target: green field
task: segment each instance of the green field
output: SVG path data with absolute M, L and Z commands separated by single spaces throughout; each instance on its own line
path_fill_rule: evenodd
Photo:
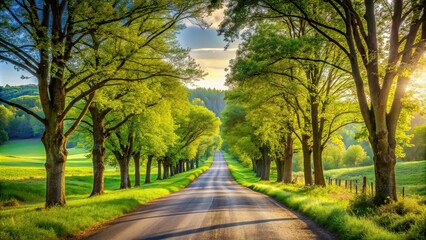
M 403 186 L 405 189 L 405 193 L 409 195 L 422 195 L 426 196 L 426 161 L 406 162 L 397 162 L 395 170 L 396 174 L 397 190 L 401 194 Z M 366 176 L 368 183 L 374 182 L 374 169 L 372 165 L 367 167 L 345 168 L 325 171 L 325 176 L 330 177 L 334 179 L 351 180 L 358 180 L 360 183 L 363 176 Z
M 83 149 L 69 149 L 69 155 L 66 172 L 66 187 L 67 205 L 63 207 L 55 207 L 44 211 L 45 178 L 44 161 L 44 152 L 42 144 L 37 140 L 20 140 L 18 141 L 11 141 L 0 147 L 0 239 L 60 239 L 75 236 L 89 228 L 93 228 L 135 209 L 139 205 L 182 189 L 208 168 L 212 162 L 212 158 L 203 162 L 200 168 L 188 171 L 165 180 L 157 181 L 156 168 L 152 169 L 152 184 L 143 184 L 141 187 L 123 190 L 119 190 L 120 180 L 119 170 L 109 167 L 105 173 L 105 195 L 89 198 L 88 197 L 91 192 L 93 178 L 92 175 L 91 160 L 86 157 Z M 145 179 L 146 175 L 142 174 L 141 179 Z M 145 168 L 142 167 L 141 172 L 145 173 Z M 131 174 L 131 181 L 135 176 Z
M 419 196 L 407 197 L 401 201 L 377 208 L 372 205 L 372 198 L 360 194 L 356 195 L 341 187 L 336 186 L 318 187 L 313 186 L 305 187 L 300 181 L 296 184 L 287 184 L 277 183 L 274 178 L 269 181 L 260 181 L 250 169 L 245 167 L 235 159 L 232 155 L 225 153 L 225 157 L 232 175 L 239 184 L 268 195 L 283 203 L 287 206 L 301 213 L 335 233 L 342 239 L 426 239 L 426 196 Z M 362 176 L 369 172 L 370 168 L 339 169 L 325 172 L 338 178 Z M 426 161 L 415 163 L 397 163 L 397 173 L 400 168 L 399 174 L 408 168 L 410 170 L 401 175 L 422 172 L 419 168 L 425 167 Z M 412 186 L 418 184 L 423 185 L 425 180 L 410 176 L 399 176 L 400 180 Z

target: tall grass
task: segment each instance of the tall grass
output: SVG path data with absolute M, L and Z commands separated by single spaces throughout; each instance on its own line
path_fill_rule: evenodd
M 250 169 L 246 168 L 242 165 L 230 155 L 225 153 L 225 157 L 232 175 L 238 183 L 254 190 L 268 195 L 283 203 L 287 206 L 301 213 L 334 232 L 342 239 L 425 239 L 425 227 L 422 227 L 425 222 L 426 216 L 426 206 L 418 204 L 416 200 L 410 200 L 412 204 L 416 205 L 417 210 L 421 209 L 414 218 L 411 209 L 410 214 L 395 216 L 395 221 L 391 224 L 380 224 L 374 217 L 384 216 L 384 211 L 379 209 L 374 211 L 374 214 L 370 216 L 360 216 L 352 213 L 349 206 L 351 195 L 340 188 L 335 186 L 323 187 L 307 187 L 295 184 L 285 185 L 271 181 L 260 181 Z M 400 229 L 396 227 L 405 225 L 410 225 Z M 396 221 L 401 221 L 400 225 Z M 404 220 L 405 216 L 409 219 Z

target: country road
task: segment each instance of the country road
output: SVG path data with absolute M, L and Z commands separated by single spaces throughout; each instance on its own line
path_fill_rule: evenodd
M 132 239 L 198 239 L 202 240 L 215 239 L 318 239 L 334 239 L 336 238 L 308 219 L 302 218 L 279 204 L 269 197 L 238 185 L 231 176 L 222 153 L 216 153 L 214 162 L 210 169 L 197 179 L 185 189 L 142 206 L 135 211 L 112 222 L 92 235 L 87 239 L 115 239 L 119 240 Z

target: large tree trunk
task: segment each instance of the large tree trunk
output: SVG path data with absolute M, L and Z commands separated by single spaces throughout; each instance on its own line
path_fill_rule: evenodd
M 161 167 L 162 163 L 162 160 L 160 159 L 158 159 L 157 162 L 158 173 L 157 174 L 157 180 L 162 180 L 162 168 L 161 170 L 162 166 Z
M 267 146 L 263 146 L 261 149 L 263 161 L 263 165 L 264 165 L 262 170 L 263 170 L 261 174 L 261 180 L 269 180 L 270 178 L 270 171 L 271 159 L 269 155 L 269 149 Z
M 195 160 L 195 167 L 198 168 L 199 168 L 199 160 L 198 156 Z
M 124 157 L 116 160 L 119 160 L 120 174 L 120 189 L 130 188 L 131 186 L 129 174 L 129 168 L 127 159 L 125 159 Z
M 275 181 L 279 182 L 283 181 L 283 168 L 284 164 L 282 163 L 284 163 L 280 158 L 276 158 L 274 159 L 276 166 L 277 176 L 277 180 Z
M 163 163 L 163 179 L 167 179 L 169 177 L 168 173 L 169 175 L 167 163 Z
M 90 196 L 101 195 L 104 193 L 104 172 L 105 168 L 104 164 L 105 148 L 105 143 L 106 139 L 104 125 L 104 116 L 100 110 L 96 107 L 93 102 L 89 109 L 92 119 L 93 124 L 92 130 L 93 142 L 94 142 L 92 150 L 93 173 L 94 173 L 93 183 L 93 187 Z
M 188 171 L 192 168 L 190 168 L 190 164 L 189 160 L 185 160 L 186 170 L 187 171 Z
M 153 156 L 154 155 L 148 155 L 148 158 L 146 168 L 146 173 L 145 184 L 151 183 L 150 179 L 151 177 L 151 167 Z
M 134 163 L 135 167 L 135 187 L 142 185 L 139 183 L 141 182 L 140 179 L 140 152 L 138 151 L 133 154 Z
M 178 165 L 179 163 L 179 168 L 178 173 L 181 173 L 185 171 L 184 167 L 184 163 L 183 160 L 179 160 Z
M 318 109 L 319 105 L 318 103 L 317 94 L 311 94 L 311 112 L 312 136 L 313 140 L 312 147 L 313 156 L 314 170 L 314 181 L 315 185 L 325 186 L 325 181 L 324 177 L 323 170 L 321 151 L 321 144 L 322 132 L 320 128 L 319 113 Z
M 46 209 L 57 205 L 61 206 L 66 204 L 65 193 L 65 167 L 68 153 L 66 147 L 67 139 L 63 134 L 63 122 L 54 126 L 46 126 L 46 129 L 42 137 L 42 141 L 44 145 L 46 154 L 46 161 L 45 166 L 47 175 L 46 176 Z
M 389 200 L 398 201 L 396 190 L 395 167 L 396 161 L 395 150 L 395 146 L 392 146 L 389 142 L 387 134 L 377 134 L 376 137 L 370 139 L 374 155 L 375 177 L 376 182 L 375 187 L 376 193 L 375 200 L 378 205 L 389 202 Z
M 167 158 L 165 158 L 163 164 L 163 179 L 167 179 L 169 176 L 169 171 L 168 166 L 169 168 L 169 163 L 167 162 Z
M 173 176 L 178 173 L 178 169 L 177 166 L 172 165 L 170 164 L 169 166 L 170 176 Z
M 311 154 L 312 150 L 309 144 L 309 138 L 311 138 L 307 135 L 302 135 L 302 148 L 304 163 L 304 173 L 305 185 L 307 186 L 312 185 L 312 179 L 311 160 Z
M 292 181 L 292 167 L 293 147 L 293 142 L 292 133 L 289 133 L 287 136 L 284 154 L 284 159 L 283 166 L 284 164 L 283 177 L 283 182 L 286 183 L 291 183 Z
M 256 177 L 261 177 L 263 170 L 264 167 L 263 158 L 261 158 L 256 161 L 257 163 L 257 168 Z

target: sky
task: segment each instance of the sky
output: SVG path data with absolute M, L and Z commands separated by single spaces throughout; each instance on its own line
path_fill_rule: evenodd
M 239 43 L 232 43 L 225 52 L 224 48 L 226 44 L 223 40 L 223 36 L 217 36 L 217 29 L 219 24 L 223 18 L 223 9 L 214 12 L 205 20 L 212 24 L 209 29 L 202 29 L 189 21 L 183 23 L 188 27 L 182 30 L 181 30 L 177 37 L 183 48 L 191 48 L 190 55 L 208 75 L 204 77 L 204 80 L 197 81 L 188 87 L 193 88 L 198 87 L 222 89 L 226 89 L 228 88 L 224 85 L 226 72 L 225 71 L 229 64 L 229 60 L 235 57 L 236 49 Z M 18 72 L 15 70 L 13 65 L 0 62 L 0 86 L 9 85 L 14 85 L 37 84 L 35 78 L 21 79 L 21 76 L 29 76 L 31 75 L 22 70 Z

